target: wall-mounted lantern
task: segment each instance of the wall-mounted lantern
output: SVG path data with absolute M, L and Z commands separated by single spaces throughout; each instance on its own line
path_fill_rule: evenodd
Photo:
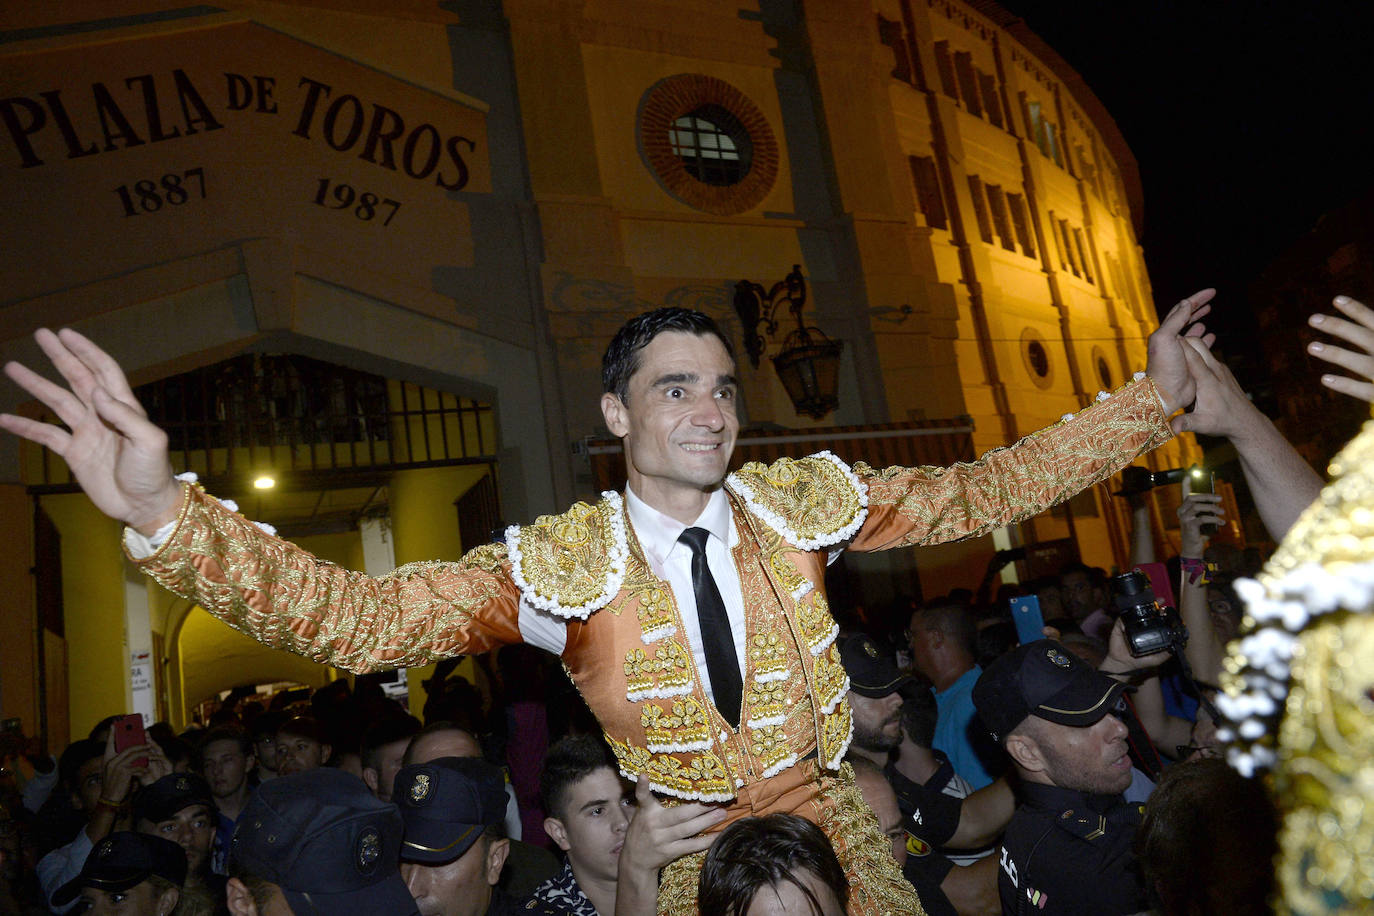
M 743 325 L 746 351 L 753 366 L 757 368 L 768 340 L 779 330 L 776 315 L 780 306 L 786 304 L 798 326 L 783 339 L 780 352 L 772 358 L 775 368 L 796 410 L 815 419 L 820 419 L 838 407 L 838 365 L 844 342 L 832 340 L 818 328 L 806 326 L 801 318 L 806 298 L 806 282 L 797 264 L 793 271 L 766 291 L 762 285 L 746 280 L 737 281 L 734 305 Z M 758 330 L 761 323 L 764 327 L 763 334 Z

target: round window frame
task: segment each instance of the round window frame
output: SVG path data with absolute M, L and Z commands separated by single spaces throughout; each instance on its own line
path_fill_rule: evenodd
M 1020 335 L 1020 349 L 1023 365 L 1027 375 L 1035 386 L 1042 389 L 1049 389 L 1054 385 L 1055 367 L 1046 340 L 1042 334 L 1033 328 L 1025 328 Z M 1031 354 L 1032 345 L 1039 346 L 1045 357 L 1046 370 L 1043 376 L 1037 372 Z
M 1103 390 L 1110 391 L 1114 390 L 1117 384 L 1112 372 L 1111 362 L 1102 348 L 1096 346 L 1092 348 L 1091 357 L 1093 368 L 1099 384 Z
M 700 74 L 678 74 L 659 81 L 645 92 L 638 113 L 638 143 L 642 159 L 669 195 L 694 208 L 717 215 L 736 215 L 758 206 L 773 188 L 779 172 L 780 158 L 779 146 L 770 125 L 760 109 L 740 90 L 720 79 Z M 752 151 L 749 170 L 738 182 L 728 185 L 712 185 L 698 179 L 690 173 L 681 158 L 673 150 L 668 136 L 676 120 L 709 105 L 719 106 L 735 118 L 747 135 Z

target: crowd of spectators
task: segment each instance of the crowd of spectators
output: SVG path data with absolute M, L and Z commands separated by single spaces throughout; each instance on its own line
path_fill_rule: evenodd
M 719 820 L 708 806 L 667 806 L 621 777 L 615 759 L 552 657 L 512 646 L 479 663 L 482 690 L 443 667 L 430 682 L 424 723 L 367 677 L 261 698 L 232 696 L 201 726 L 174 735 L 163 722 L 149 728 L 144 743 L 117 746 L 122 717 L 109 717 L 53 759 L 11 759 L 0 831 L 0 913 L 411 913 L 456 916 L 526 912 L 586 916 L 656 912 L 657 870 L 677 856 L 709 850 L 702 873 L 701 913 L 748 913 L 757 892 L 778 912 L 842 913 L 847 893 L 824 835 L 794 817 L 747 818 L 713 834 Z M 1263 912 L 1270 872 L 1255 865 L 1274 844 L 1275 816 L 1264 792 L 1219 764 L 1203 693 L 1217 679 L 1219 645 L 1235 633 L 1241 608 L 1229 584 L 1245 554 L 1223 550 L 1204 555 L 1203 525 L 1225 519 L 1215 497 L 1198 494 L 1180 508 L 1182 562 L 1172 562 L 1191 648 L 1137 659 L 1125 648 L 1106 572 L 1074 563 L 1057 575 L 997 589 L 957 590 L 924 603 L 905 602 L 898 633 L 847 632 L 840 640 L 855 728 L 846 763 L 897 860 L 931 916 L 1011 912 L 1198 912 L 1197 864 L 1227 879 L 1227 912 Z M 1008 608 L 1017 595 L 1035 595 L 1055 639 L 1018 645 Z M 1192 657 L 1195 680 L 1180 676 L 1179 656 Z

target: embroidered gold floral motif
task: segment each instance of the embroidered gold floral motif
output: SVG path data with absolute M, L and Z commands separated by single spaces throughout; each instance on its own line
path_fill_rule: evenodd
M 829 613 L 828 602 L 821 591 L 813 591 L 797 603 L 796 617 L 802 640 L 814 656 L 831 646 L 838 631 L 837 624 Z
M 788 709 L 788 694 L 790 685 L 782 679 L 763 683 L 755 682 L 749 685 L 746 705 L 748 724 L 761 726 L 766 725 L 782 725 L 785 721 Z
M 835 768 L 847 750 L 852 734 L 852 714 L 847 702 L 840 702 L 833 713 L 825 716 L 821 725 L 819 758 L 827 768 Z
M 609 493 L 594 506 L 579 502 L 559 516 L 540 516 L 532 526 L 507 529 L 513 577 L 530 603 L 565 617 L 583 617 L 609 602 L 619 590 L 624 577 L 627 550 L 621 500 L 617 494 Z
M 863 486 L 844 463 L 827 452 L 797 460 L 782 458 L 769 465 L 751 461 L 727 479 L 755 514 L 792 544 L 807 551 L 839 543 L 856 532 L 865 515 L 866 496 Z
M 785 729 L 777 724 L 749 729 L 751 754 L 760 762 L 763 774 L 770 775 L 782 767 L 777 766 L 790 756 L 794 756 Z
M 623 775 L 632 780 L 642 773 L 648 774 L 653 789 L 681 798 L 708 801 L 727 801 L 734 798 L 736 793 L 734 782 L 723 763 L 715 754 L 708 752 L 694 755 L 687 764 L 672 756 L 653 753 L 644 748 L 635 747 L 608 737 L 608 741 L 617 758 Z
M 673 702 L 670 711 L 655 703 L 645 704 L 641 714 L 641 724 L 644 728 L 647 746 L 652 752 L 673 752 L 707 750 L 711 747 L 711 738 L 705 711 L 697 700 L 691 697 L 685 697 Z
M 769 565 L 787 592 L 795 597 L 804 590 L 810 583 L 802 573 L 797 570 L 786 554 L 793 549 L 783 544 L 783 549 L 772 552 L 769 557 Z
M 843 699 L 848 689 L 848 679 L 839 656 L 838 647 L 832 644 L 826 651 L 816 658 L 813 668 L 812 687 L 818 705 L 823 712 L 828 712 L 838 702 Z
M 636 648 L 627 653 L 624 666 L 627 683 L 627 698 L 632 701 L 683 695 L 690 692 L 692 683 L 691 657 L 677 640 L 668 640 L 658 644 L 647 653 L 644 649 Z
M 674 603 L 670 594 L 664 589 L 657 587 L 649 587 L 640 593 L 640 601 L 637 612 L 641 628 L 643 641 L 647 644 L 663 637 L 673 635 L 676 631 L 674 611 Z
M 752 639 L 748 652 L 749 659 L 748 666 L 754 672 L 753 678 L 756 682 L 765 683 L 784 679 L 789 676 L 785 644 L 776 632 L 756 635 Z

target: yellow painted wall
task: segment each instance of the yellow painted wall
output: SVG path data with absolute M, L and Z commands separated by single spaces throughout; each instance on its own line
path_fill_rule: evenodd
M 125 632 L 121 526 L 100 513 L 83 494 L 45 496 L 41 502 L 61 533 L 62 578 L 68 663 L 72 684 L 69 701 L 71 734 L 83 737 L 102 717 L 127 713 L 130 663 Z

